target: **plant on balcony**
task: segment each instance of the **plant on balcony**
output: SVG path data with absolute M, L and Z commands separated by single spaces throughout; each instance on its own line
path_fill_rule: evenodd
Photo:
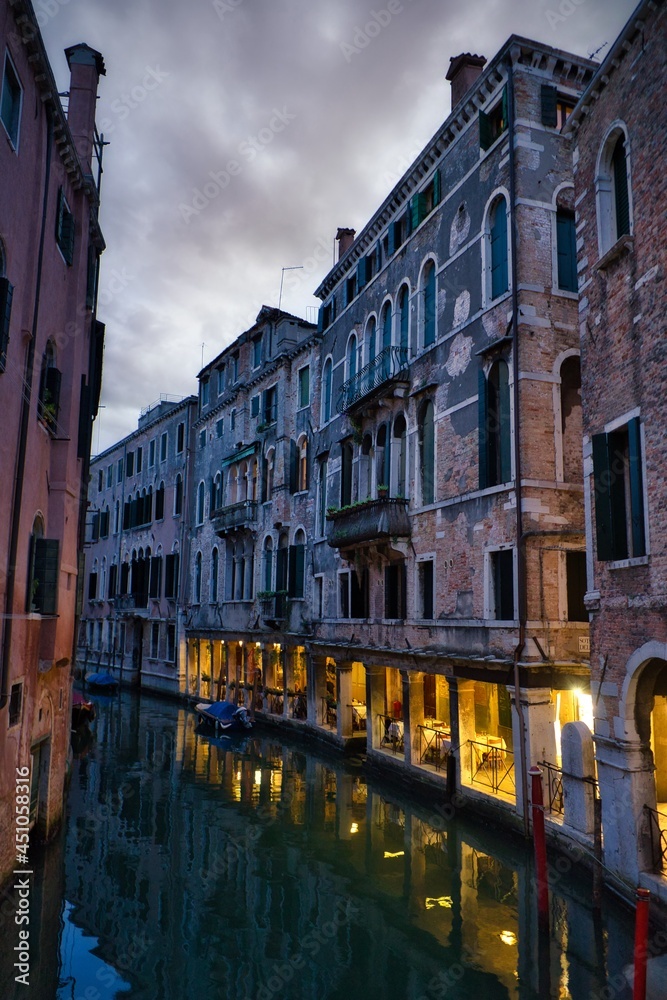
M 262 601 L 269 600 L 275 597 L 276 591 L 264 590 L 256 592 L 256 599 Z
M 389 491 L 389 485 L 385 483 L 381 483 L 383 484 L 378 484 L 377 488 L 378 498 L 383 499 L 388 497 Z

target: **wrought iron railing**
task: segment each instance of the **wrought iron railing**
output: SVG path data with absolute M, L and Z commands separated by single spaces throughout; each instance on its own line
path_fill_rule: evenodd
M 644 809 L 648 817 L 651 846 L 651 856 L 653 860 L 654 867 L 656 871 L 667 872 L 667 814 L 664 813 L 645 805 Z
M 395 377 L 408 367 L 408 359 L 407 348 L 391 346 L 384 349 L 370 362 L 354 376 L 343 384 L 337 404 L 337 412 L 344 413 L 358 401 L 385 382 Z
M 377 718 L 379 731 L 379 746 L 383 749 L 388 749 L 395 753 L 404 753 L 404 724 L 402 719 L 398 719 L 388 715 L 378 714 Z
M 443 729 L 435 729 L 425 725 L 418 725 L 420 744 L 419 748 L 420 764 L 430 764 L 437 770 L 445 767 L 450 750 L 450 734 Z
M 501 791 L 508 793 L 515 793 L 514 763 L 514 754 L 500 746 L 489 745 L 485 743 L 469 740 L 470 752 L 470 782 L 481 784 L 487 787 L 494 793 Z
M 333 698 L 326 696 L 322 698 L 322 724 L 335 729 L 337 725 L 337 702 Z
M 540 761 L 537 765 L 546 771 L 546 797 L 545 805 L 550 813 L 564 814 L 563 774 L 562 768 L 545 761 Z
M 211 510 L 211 520 L 215 522 L 213 529 L 217 532 L 245 527 L 257 521 L 258 501 L 245 500 L 235 504 Z

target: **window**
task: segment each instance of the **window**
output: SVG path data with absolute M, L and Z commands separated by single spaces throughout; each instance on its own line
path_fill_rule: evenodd
M 601 257 L 610 250 L 621 237 L 631 233 L 630 178 L 627 138 L 622 128 L 618 125 L 608 136 L 602 147 L 598 163 L 598 169 L 595 181 L 597 203 L 599 248 Z
M 436 335 L 436 287 L 435 266 L 433 261 L 429 261 L 424 270 L 422 279 L 423 312 L 422 335 L 422 346 L 427 347 L 435 343 Z
M 378 429 L 376 441 L 376 447 L 375 451 L 376 459 L 376 483 L 378 494 L 380 490 L 388 491 L 391 478 L 390 457 L 391 440 L 388 425 L 384 422 Z
M 409 334 L 409 288 L 404 284 L 399 291 L 398 302 L 399 315 L 398 320 L 399 347 L 400 353 L 400 364 L 406 364 L 408 356 Z
M 202 573 L 202 552 L 197 552 L 195 559 L 194 584 L 193 602 L 196 604 L 201 604 Z
M 230 417 L 230 431 L 234 433 L 236 426 L 236 410 L 235 408 L 231 410 Z
M 108 504 L 104 510 L 100 511 L 99 532 L 101 538 L 106 538 L 109 536 L 110 518 L 110 512 Z
M 230 368 L 231 380 L 232 384 L 237 383 L 239 376 L 239 356 L 238 352 L 232 355 L 230 361 Z
M 354 571 L 339 573 L 339 617 L 344 619 L 353 618 L 363 619 L 368 617 L 368 570 L 365 566 L 359 573 Z
M 490 552 L 490 590 L 489 617 L 493 619 L 508 621 L 514 620 L 514 561 L 512 548 Z
M 567 617 L 568 621 L 579 622 L 588 622 L 589 618 L 584 603 L 584 597 L 587 589 L 586 556 L 585 551 L 566 551 L 566 558 Z
M 150 659 L 157 659 L 159 654 L 159 635 L 160 627 L 158 622 L 153 622 L 151 625 L 150 650 Z
M 583 438 L 580 359 L 575 355 L 571 355 L 563 361 L 560 370 L 560 404 L 562 463 L 562 480 L 571 483 L 581 483 L 583 479 L 583 466 L 582 443 Z
M 209 379 L 207 378 L 201 380 L 201 407 L 203 408 L 209 405 L 210 399 L 210 386 Z
M 251 398 L 251 417 L 258 417 L 260 410 L 260 396 L 261 395 L 257 394 Z
M 182 514 L 183 496 L 183 481 L 180 472 L 176 477 L 174 492 L 174 516 L 178 516 Z
M 326 459 L 321 461 L 319 471 L 318 502 L 318 516 L 317 520 L 318 528 L 318 536 L 322 538 L 325 534 L 325 523 L 327 503 L 327 472 L 328 468 Z
M 500 101 L 487 113 L 480 110 L 479 115 L 479 143 L 482 150 L 487 150 L 508 127 L 508 112 L 507 89 L 505 86 Z
M 322 422 L 325 423 L 332 419 L 332 362 L 331 358 L 327 358 L 324 366 L 322 394 Z
M 308 365 L 299 370 L 298 375 L 298 404 L 299 408 L 304 408 L 309 406 L 310 402 L 310 370 Z
M 356 377 L 358 366 L 358 349 L 356 336 L 353 332 L 348 339 L 346 353 L 346 380 L 350 380 Z
M 382 348 L 383 356 L 382 373 L 384 378 L 388 378 L 392 372 L 391 357 L 392 335 L 392 306 L 391 302 L 387 302 L 383 307 L 382 316 Z
M 352 302 L 356 295 L 356 273 L 354 273 L 346 279 L 344 287 L 344 306 L 348 305 Z
M 136 475 L 140 474 L 142 470 L 143 452 L 142 447 L 138 447 L 136 453 Z
M 216 435 L 218 439 L 222 438 L 224 429 L 224 421 L 222 417 L 216 421 Z
M 98 574 L 96 569 L 89 574 L 88 591 L 88 600 L 92 601 L 96 600 L 97 596 Z
M 418 418 L 418 429 L 421 499 L 423 505 L 433 503 L 435 499 L 435 442 L 434 409 L 432 401 L 426 400 L 420 408 Z
M 61 372 L 56 367 L 55 349 L 49 340 L 42 358 L 38 404 L 38 415 L 51 433 L 55 434 L 57 430 L 62 376 Z
M 223 481 L 222 472 L 217 472 L 212 482 L 211 493 L 211 512 L 218 510 L 223 506 Z
M 619 136 L 614 147 L 612 158 L 612 164 L 616 233 L 616 239 L 630 232 L 629 201 L 627 163 L 624 136 Z
M 509 376 L 508 367 L 505 361 L 499 360 L 492 365 L 487 379 L 482 369 L 479 373 L 478 388 L 479 448 L 479 488 L 483 489 L 509 482 L 511 478 L 511 445 Z
M 575 227 L 575 213 L 568 209 L 558 207 L 556 215 L 557 256 L 558 284 L 558 289 L 577 293 L 578 287 L 576 242 Z
M 439 170 L 436 170 L 431 180 L 423 190 L 413 195 L 410 202 L 411 224 L 411 229 L 414 231 L 431 212 L 435 206 L 439 203 L 441 195 L 441 182 Z M 387 248 L 392 252 L 390 243 Z
M 418 582 L 421 617 L 426 620 L 432 620 L 434 617 L 434 564 L 432 560 L 418 562 Z
M 126 456 L 126 474 L 127 478 L 133 477 L 134 473 L 134 452 L 129 452 Z
M 67 265 L 71 266 L 73 262 L 75 227 L 75 220 L 64 195 L 62 188 L 59 188 L 56 216 L 56 231 L 55 235 L 57 244 Z
M 166 636 L 166 660 L 169 662 L 175 662 L 176 640 L 176 627 L 174 623 L 167 623 Z
M 148 467 L 153 468 L 155 464 L 156 450 L 156 440 L 154 439 L 149 442 L 149 454 Z
M 300 529 L 296 532 L 294 544 L 289 547 L 288 568 L 288 596 L 299 599 L 304 597 L 305 559 L 306 540 L 304 531 Z
M 103 472 L 102 470 L 98 470 L 98 492 L 101 492 L 103 489 Z
M 55 615 L 57 611 L 57 605 L 59 570 L 59 540 L 45 538 L 41 536 L 42 529 L 41 522 L 36 520 L 30 540 L 29 562 L 30 570 L 28 581 L 28 611 L 46 615 Z
M 118 534 L 120 527 L 120 501 L 116 500 L 114 508 L 114 534 Z
M 210 603 L 217 603 L 218 599 L 218 587 L 219 565 L 219 551 L 217 547 L 214 547 L 211 554 L 210 583 Z
M 265 542 L 263 556 L 263 589 L 269 593 L 273 592 L 273 541 L 271 537 L 268 537 Z
M 201 481 L 198 487 L 197 496 L 196 521 L 197 525 L 203 524 L 204 520 L 205 489 L 204 481 Z
M 567 96 L 559 95 L 556 87 L 549 85 L 541 85 L 541 110 L 542 124 L 548 127 L 553 127 L 561 131 L 574 108 L 575 101 Z
M 490 298 L 493 300 L 508 291 L 509 287 L 508 252 L 507 206 L 505 198 L 501 196 L 493 203 L 489 215 Z
M 0 100 L 0 117 L 14 150 L 18 149 L 22 100 L 22 89 L 12 60 L 8 52 L 6 52 L 3 76 L 2 93 Z
M 344 441 L 341 446 L 341 490 L 340 503 L 341 507 L 348 506 L 352 504 L 352 483 L 353 461 L 353 447 L 351 441 Z
M 165 598 L 173 599 L 177 597 L 178 589 L 179 553 L 174 553 L 166 556 L 165 563 Z
M 199 446 L 200 450 L 206 448 L 207 439 L 206 430 L 204 427 L 199 433 Z
M 298 491 L 306 491 L 309 486 L 308 444 L 308 439 L 304 436 L 298 441 Z
M 385 567 L 385 600 L 384 617 L 388 619 L 405 619 L 407 615 L 406 595 L 407 585 L 406 566 L 404 560 Z
M 124 471 L 124 462 L 123 458 L 120 458 L 117 463 L 117 484 L 119 484 L 123 481 Z
M 262 358 L 263 350 L 262 352 L 263 341 L 261 336 L 260 336 L 253 339 L 252 344 L 252 365 L 253 369 L 260 367 L 262 362 Z
M 167 457 L 168 437 L 168 433 L 164 432 L 161 436 L 160 441 L 160 462 L 166 461 Z
M 408 496 L 407 485 L 407 427 L 404 414 L 398 414 L 394 421 L 393 430 L 393 456 L 391 465 L 392 475 L 395 479 L 393 493 L 397 497 L 404 497 Z
M 597 546 L 597 558 L 602 561 L 617 560 L 646 556 L 646 533 L 645 528 L 641 426 L 639 417 L 634 417 L 623 426 L 609 433 L 600 434 L 592 436 Z
M 277 386 L 273 386 L 264 391 L 264 403 L 263 422 L 266 424 L 271 424 L 275 422 L 277 418 Z
M 165 483 L 162 480 L 155 494 L 155 519 L 160 520 L 164 518 Z
M 108 465 L 106 472 L 106 487 L 111 488 L 113 484 L 113 465 Z
M 177 432 L 176 453 L 181 454 L 184 449 L 184 444 L 185 424 L 182 422 L 177 425 Z
M 271 449 L 267 452 L 262 471 L 262 502 L 269 502 L 272 500 L 274 479 L 275 453 L 274 449 Z
M 115 598 L 117 591 L 117 574 L 118 568 L 115 562 L 110 567 L 109 571 L 108 588 L 107 596 L 110 601 Z
M 21 722 L 22 706 L 22 683 L 20 682 L 12 685 L 11 689 L 9 707 L 9 715 L 8 724 L 10 727 L 16 725 Z
M 370 317 L 367 324 L 365 333 L 366 349 L 366 359 L 368 364 L 374 361 L 377 353 L 376 321 L 375 317 Z M 369 384 L 367 388 L 372 388 L 372 375 L 369 375 Z

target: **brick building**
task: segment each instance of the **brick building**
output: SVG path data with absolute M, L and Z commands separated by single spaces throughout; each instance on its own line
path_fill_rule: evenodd
M 0 883 L 10 874 L 15 862 L 14 788 L 17 767 L 31 767 L 30 825 L 42 840 L 53 835 L 61 819 L 70 735 L 71 671 L 74 652 L 78 562 L 84 513 L 91 431 L 99 396 L 104 326 L 96 320 L 96 293 L 99 259 L 105 246 L 98 222 L 99 203 L 95 106 L 99 76 L 105 72 L 102 55 L 82 43 L 65 50 L 71 72 L 68 111 L 65 115 L 31 3 L 18 1 L 3 5 L 0 32 L 2 63 L 0 106 L 0 408 L 4 419 L 0 447 L 0 597 L 2 612 L 0 663 Z
M 667 189 L 662 159 L 666 147 L 659 109 L 664 108 L 667 76 L 667 18 L 664 1 L 639 4 L 582 97 L 570 122 L 574 136 L 578 243 L 588 566 L 587 606 L 591 614 L 591 668 L 595 707 L 595 744 L 601 797 L 605 864 L 633 884 L 646 884 L 666 897 L 665 882 L 645 874 L 660 867 L 659 828 L 667 829 L 667 620 L 665 615 L 667 584 L 667 507 L 665 489 L 667 406 L 664 390 L 667 297 L 665 279 L 667 260 L 664 235 Z
M 303 718 L 306 714 L 306 660 L 304 642 L 311 630 L 311 548 L 314 511 L 311 484 L 314 402 L 319 375 L 319 339 L 315 325 L 278 309 L 263 306 L 254 324 L 199 373 L 199 415 L 194 424 L 194 466 L 191 498 L 192 524 L 187 605 L 188 667 L 187 690 L 192 697 L 223 697 L 250 705 L 251 689 L 256 686 L 254 705 L 269 716 Z
M 312 724 L 335 728 L 339 742 L 361 734 L 367 739 L 368 760 L 410 779 L 439 780 L 447 749 L 453 749 L 464 794 L 482 805 L 493 797 L 523 814 L 526 766 L 538 760 L 560 763 L 560 728 L 568 721 L 590 719 L 587 612 L 584 607 L 585 564 L 576 265 L 571 145 L 560 129 L 592 75 L 595 63 L 513 35 L 491 61 L 466 54 L 451 60 L 452 113 L 356 238 L 350 230 L 339 230 L 340 259 L 320 285 L 322 341 L 313 477 L 316 491 L 313 549 L 314 622 L 308 683 Z
M 196 396 L 177 399 L 164 396 L 141 413 L 137 430 L 92 460 L 88 500 L 84 605 L 79 633 L 77 664 L 84 674 L 106 669 L 125 683 L 176 695 L 184 691 L 185 666 L 182 613 L 183 578 L 187 571 L 192 424 L 197 414 Z

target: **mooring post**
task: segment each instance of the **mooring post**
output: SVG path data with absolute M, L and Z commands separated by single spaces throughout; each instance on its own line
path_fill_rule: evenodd
M 542 770 L 536 766 L 532 766 L 528 773 L 531 779 L 531 803 L 538 897 L 538 921 L 540 928 L 548 929 L 549 923 L 549 898 L 547 872 L 546 841 L 542 781 Z
M 649 904 L 650 894 L 649 890 L 638 887 L 636 891 L 636 905 L 634 955 L 633 1000 L 646 1000 L 647 974 L 647 954 L 649 919 Z

